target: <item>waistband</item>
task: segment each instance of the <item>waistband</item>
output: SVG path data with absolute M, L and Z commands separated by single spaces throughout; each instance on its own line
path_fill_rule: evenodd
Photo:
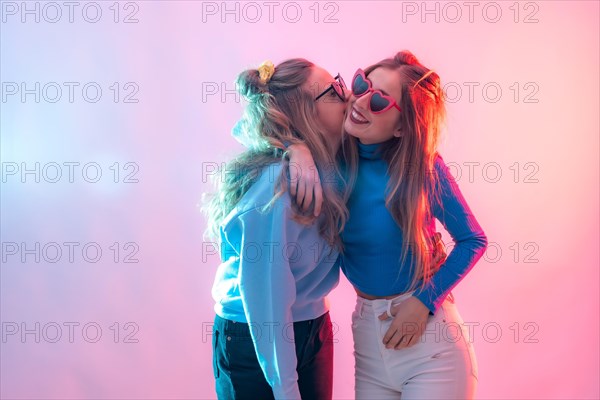
M 357 295 L 357 302 L 356 309 L 359 313 L 360 316 L 362 316 L 363 312 L 378 312 L 376 313 L 386 312 L 389 317 L 393 318 L 391 311 L 392 306 L 396 305 L 401 303 L 407 299 L 416 291 L 412 290 L 414 291 L 407 292 L 390 299 L 367 299 Z
M 389 318 L 393 318 L 391 311 L 392 306 L 399 304 L 411 297 L 416 290 L 407 292 L 390 299 L 376 299 L 372 300 L 357 296 L 356 312 L 357 310 L 362 317 L 363 312 L 375 312 L 379 313 L 386 312 Z M 454 297 L 451 291 L 444 301 L 448 301 L 454 304 Z
M 229 329 L 242 329 L 249 330 L 250 324 L 243 322 L 239 322 L 223 317 L 218 314 L 215 314 L 215 324 L 220 325 L 224 328 Z M 318 325 L 325 319 L 329 316 L 329 311 L 326 311 L 325 313 L 316 318 L 307 320 L 293 322 L 294 327 L 306 327 L 314 325 Z M 278 324 L 277 324 L 281 330 L 282 325 Z

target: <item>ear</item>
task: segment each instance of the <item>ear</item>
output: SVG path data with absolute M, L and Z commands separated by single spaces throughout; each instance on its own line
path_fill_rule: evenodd
M 400 125 L 399 123 L 396 129 L 393 134 L 395 138 L 396 137 L 401 137 L 403 135 L 402 128 L 401 129 Z
M 394 134 L 392 134 L 396 137 L 400 137 L 403 135 L 402 128 L 402 121 L 399 117 L 398 120 L 396 124 Z

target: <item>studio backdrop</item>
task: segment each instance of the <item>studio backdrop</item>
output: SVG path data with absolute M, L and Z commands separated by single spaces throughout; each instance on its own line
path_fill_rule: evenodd
M 355 70 L 407 49 L 440 75 L 447 99 L 448 119 L 439 150 L 490 241 L 485 254 L 453 293 L 465 322 L 471 326 L 479 370 L 478 399 L 591 399 L 599 397 L 599 8 L 597 1 L 256 1 L 135 1 L 2 1 L 0 33 L 1 129 L 1 346 L 0 396 L 4 399 L 215 399 L 211 341 L 214 313 L 211 289 L 220 257 L 213 243 L 203 237 L 207 219 L 200 211 L 202 193 L 212 191 L 211 179 L 220 165 L 245 149 L 230 135 L 245 106 L 235 87 L 236 75 L 269 59 L 276 64 L 294 56 L 305 58 L 350 81 Z M 334 399 L 353 399 L 354 366 L 351 315 L 356 294 L 344 277 L 330 297 L 334 336 Z M 437 221 L 448 251 L 452 250 L 453 240 Z

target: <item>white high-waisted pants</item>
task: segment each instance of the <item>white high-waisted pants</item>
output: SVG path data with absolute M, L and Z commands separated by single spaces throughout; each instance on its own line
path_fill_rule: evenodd
M 398 350 L 386 348 L 382 341 L 385 334 L 392 322 L 392 318 L 382 321 L 377 317 L 392 306 L 400 303 L 410 297 L 413 292 L 408 292 L 392 299 L 368 300 L 357 296 L 356 308 L 352 315 L 352 326 L 354 342 L 355 368 L 355 385 L 356 399 L 400 399 L 404 400 L 423 399 L 473 399 L 477 384 L 478 367 L 473 345 L 467 329 L 450 293 L 434 315 L 429 315 L 426 329 L 417 343 L 410 347 Z

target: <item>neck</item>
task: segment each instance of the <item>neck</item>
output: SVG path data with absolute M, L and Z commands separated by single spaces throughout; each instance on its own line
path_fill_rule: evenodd
M 339 149 L 341 145 L 342 138 L 341 135 L 337 135 L 339 136 L 330 136 L 326 137 L 326 143 L 330 150 L 331 150 L 332 154 L 336 154 Z
M 359 140 L 357 144 L 358 146 L 358 152 L 360 157 L 366 159 L 370 159 L 372 160 L 381 158 L 380 152 L 380 143 L 365 143 Z

